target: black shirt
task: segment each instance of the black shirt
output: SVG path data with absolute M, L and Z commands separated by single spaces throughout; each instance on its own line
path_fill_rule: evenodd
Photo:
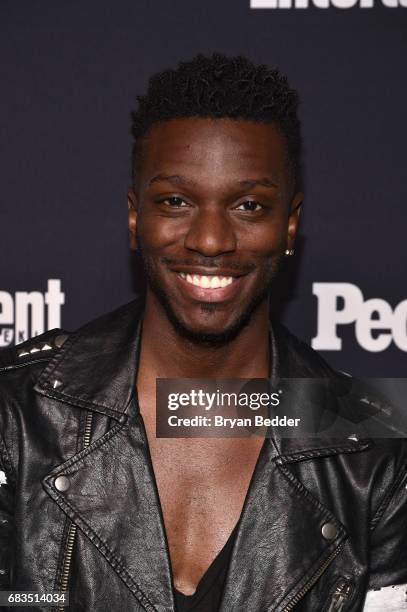
M 216 612 L 219 608 L 228 567 L 237 529 L 236 525 L 225 545 L 213 561 L 198 583 L 195 593 L 189 596 L 182 594 L 174 588 L 174 595 L 177 612 Z

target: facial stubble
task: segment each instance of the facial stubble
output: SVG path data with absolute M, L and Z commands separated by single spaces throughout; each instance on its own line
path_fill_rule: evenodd
M 279 253 L 270 258 L 267 273 L 263 275 L 266 279 L 262 286 L 251 297 L 243 311 L 229 326 L 220 332 L 212 333 L 191 329 L 178 317 L 172 306 L 171 302 L 160 281 L 153 258 L 146 253 L 139 236 L 138 237 L 139 251 L 143 261 L 143 265 L 148 287 L 156 298 L 168 320 L 178 334 L 192 343 L 209 346 L 222 346 L 230 342 L 239 335 L 244 328 L 249 324 L 257 310 L 264 302 L 269 300 L 272 286 L 281 268 L 284 254 Z M 215 302 L 202 302 L 198 305 L 204 318 L 214 314 L 221 306 Z

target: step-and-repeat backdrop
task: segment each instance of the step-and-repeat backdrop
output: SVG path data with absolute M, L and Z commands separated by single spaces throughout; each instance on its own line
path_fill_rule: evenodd
M 130 114 L 137 94 L 144 92 L 149 75 L 200 53 L 220 52 L 245 55 L 257 62 L 278 66 L 300 92 L 305 150 L 304 158 L 306 202 L 296 254 L 290 264 L 279 307 L 284 323 L 326 357 L 336 367 L 363 376 L 407 376 L 407 248 L 406 114 L 407 0 L 93 0 L 2 0 L 0 7 L 0 195 L 0 346 L 7 346 L 59 325 L 70 330 L 132 298 L 135 284 L 127 244 L 126 195 L 130 174 Z

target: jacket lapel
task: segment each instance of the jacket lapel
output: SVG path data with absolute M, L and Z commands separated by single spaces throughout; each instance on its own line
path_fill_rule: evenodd
M 243 610 L 255 610 L 260 612 L 284 610 L 285 606 L 298 595 L 310 579 L 333 556 L 347 536 L 344 528 L 336 518 L 314 498 L 306 490 L 281 463 L 278 455 L 271 441 L 267 440 L 262 450 L 244 506 L 227 577 L 221 608 L 221 612 L 237 612 Z M 335 525 L 336 537 L 329 541 L 322 536 L 321 527 L 327 523 Z
M 370 442 L 353 437 L 354 424 L 341 420 L 329 434 L 315 438 L 282 438 L 277 431 L 270 432 L 262 448 L 245 501 L 229 567 L 220 612 L 237 612 L 243 610 L 270 611 L 281 612 L 292 607 L 320 576 L 339 552 L 347 535 L 345 528 L 336 517 L 313 496 L 293 474 L 288 467 L 291 462 L 307 461 L 324 456 L 362 451 L 370 446 Z M 275 387 L 282 378 L 296 379 L 295 393 L 291 394 L 289 402 L 290 416 L 303 416 L 307 401 L 305 389 L 312 390 L 312 408 L 315 414 L 314 424 L 321 423 L 328 413 L 340 411 L 341 379 L 316 354 L 281 327 L 271 328 L 272 363 L 271 382 Z M 327 523 L 334 529 L 335 537 L 327 540 L 321 530 Z M 325 380 L 324 384 L 307 386 L 306 378 Z M 322 392 L 315 395 L 316 388 Z
M 118 423 L 104 436 L 93 443 L 90 447 L 71 458 L 48 475 L 43 482 L 46 491 L 96 547 L 146 610 L 151 611 L 170 612 L 174 611 L 171 574 L 166 540 L 155 483 L 150 463 L 145 434 L 136 411 L 135 402 L 131 401 L 128 407 L 128 417 L 125 422 Z M 62 493 L 55 488 L 55 477 L 63 475 L 69 479 L 69 488 Z
M 37 393 L 66 405 L 102 414 L 112 419 L 114 424 L 108 432 L 49 473 L 43 481 L 43 486 L 51 497 L 96 547 L 147 611 L 174 612 L 171 575 L 165 532 L 145 432 L 136 399 L 135 380 L 140 344 L 142 301 L 135 301 L 89 324 L 70 336 L 61 349 L 43 372 L 35 387 Z M 56 490 L 55 480 L 60 474 L 69 478 L 69 488 L 63 492 Z

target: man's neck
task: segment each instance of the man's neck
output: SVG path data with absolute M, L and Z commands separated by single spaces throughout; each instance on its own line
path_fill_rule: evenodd
M 177 331 L 160 308 L 150 307 L 147 299 L 143 322 L 139 374 L 151 380 L 159 377 L 168 378 L 253 378 L 268 377 L 270 362 L 268 323 L 268 306 L 266 302 L 258 308 L 247 325 L 231 340 L 224 344 L 210 345 L 193 341 L 185 337 Z

